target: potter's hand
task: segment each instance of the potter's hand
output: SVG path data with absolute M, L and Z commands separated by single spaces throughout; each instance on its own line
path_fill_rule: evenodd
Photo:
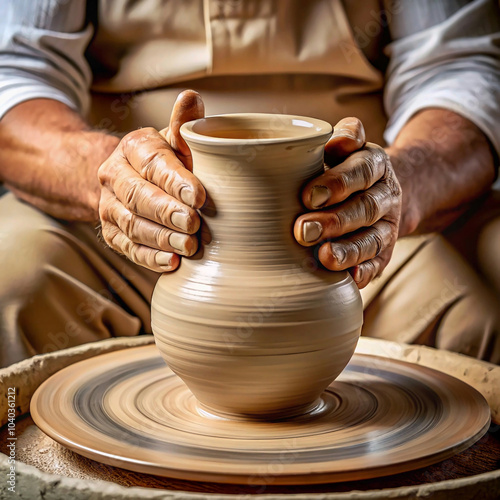
M 330 270 L 342 270 L 349 269 L 358 287 L 363 288 L 374 278 L 379 275 L 389 262 L 398 234 L 402 200 L 401 189 L 388 156 L 380 146 L 365 142 L 365 134 L 361 122 L 355 118 L 345 118 L 334 127 L 334 132 L 325 149 L 326 171 L 305 186 L 302 193 L 302 199 L 305 207 L 315 211 L 299 216 L 294 227 L 295 236 L 300 245 L 309 246 L 321 243 L 318 256 L 321 263 Z
M 169 127 L 159 132 L 152 128 L 139 129 L 125 136 L 111 155 L 100 167 L 98 174 L 101 185 L 99 212 L 104 240 L 112 248 L 137 264 L 157 272 L 171 271 L 179 265 L 179 255 L 191 256 L 196 252 L 198 243 L 195 234 L 200 225 L 199 216 L 195 209 L 201 207 L 205 200 L 205 192 L 201 183 L 192 173 L 192 162 L 189 148 L 178 132 L 184 122 L 204 117 L 204 107 L 200 96 L 195 91 L 184 91 L 178 98 L 173 109 Z

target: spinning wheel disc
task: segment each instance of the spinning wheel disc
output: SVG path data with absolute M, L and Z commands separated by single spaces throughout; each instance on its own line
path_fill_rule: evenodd
M 182 479 L 231 483 L 262 484 L 300 484 L 333 482 L 369 478 L 416 469 L 447 458 L 469 447 L 485 433 L 489 425 L 490 411 L 487 403 L 477 391 L 461 381 L 437 371 L 411 364 L 367 355 L 355 355 L 340 377 L 325 391 L 321 400 L 311 413 L 291 419 L 271 422 L 223 419 L 204 411 L 180 379 L 166 367 L 154 344 L 101 355 L 72 365 L 58 372 L 42 384 L 32 399 L 31 412 L 35 423 L 53 439 L 80 454 L 98 461 L 136 471 Z

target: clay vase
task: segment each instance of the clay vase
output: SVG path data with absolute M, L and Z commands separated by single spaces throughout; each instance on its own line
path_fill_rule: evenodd
M 178 271 L 160 276 L 152 297 L 152 326 L 157 346 L 168 365 L 187 385 L 197 399 L 201 410 L 227 417 L 284 418 L 310 411 L 321 405 L 321 393 L 340 373 L 351 358 L 358 340 L 362 323 L 362 305 L 359 291 L 348 272 L 329 272 L 318 267 L 310 249 L 301 247 L 294 239 L 292 230 L 295 219 L 303 210 L 298 194 L 305 181 L 322 172 L 324 146 L 332 132 L 332 126 L 320 120 L 296 116 L 264 114 L 236 114 L 210 117 L 183 124 L 180 132 L 193 152 L 194 173 L 206 188 L 208 200 L 202 214 L 202 241 L 199 252 L 192 258 L 183 258 Z

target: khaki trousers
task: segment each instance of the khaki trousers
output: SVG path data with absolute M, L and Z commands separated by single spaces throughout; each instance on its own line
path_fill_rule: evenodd
M 88 225 L 59 221 L 18 200 L 10 193 L 0 198 L 0 364 L 4 366 L 33 355 L 115 336 L 131 336 L 150 332 L 150 301 L 154 285 L 159 275 L 139 267 L 113 252 L 98 239 L 96 230 Z M 383 276 L 362 291 L 365 308 L 363 335 L 411 343 L 418 343 L 448 349 L 495 362 L 500 362 L 500 348 L 498 322 L 498 292 L 493 291 L 500 283 L 500 273 L 495 274 L 494 269 L 500 267 L 500 203 L 493 196 L 474 210 L 476 215 L 465 220 L 446 237 L 440 235 L 406 238 L 398 242 L 393 259 Z M 468 248 L 458 249 L 449 242 L 460 243 L 468 232 Z M 489 266 L 489 281 L 480 274 L 485 265 Z M 463 257 L 468 253 L 469 263 Z

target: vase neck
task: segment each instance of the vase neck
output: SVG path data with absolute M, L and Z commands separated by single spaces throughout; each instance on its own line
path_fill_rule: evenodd
M 300 192 L 305 181 L 322 172 L 324 141 L 316 138 L 306 142 L 264 145 L 244 152 L 231 148 L 214 146 L 212 151 L 200 150 L 195 145 L 192 150 L 195 175 L 201 180 L 207 191 L 207 204 L 202 211 L 203 229 L 202 245 L 205 259 L 222 262 L 239 264 L 243 259 L 246 265 L 262 266 L 270 263 L 274 265 L 296 262 L 308 255 L 307 250 L 298 245 L 293 236 L 293 227 L 296 217 L 304 211 L 300 201 Z

